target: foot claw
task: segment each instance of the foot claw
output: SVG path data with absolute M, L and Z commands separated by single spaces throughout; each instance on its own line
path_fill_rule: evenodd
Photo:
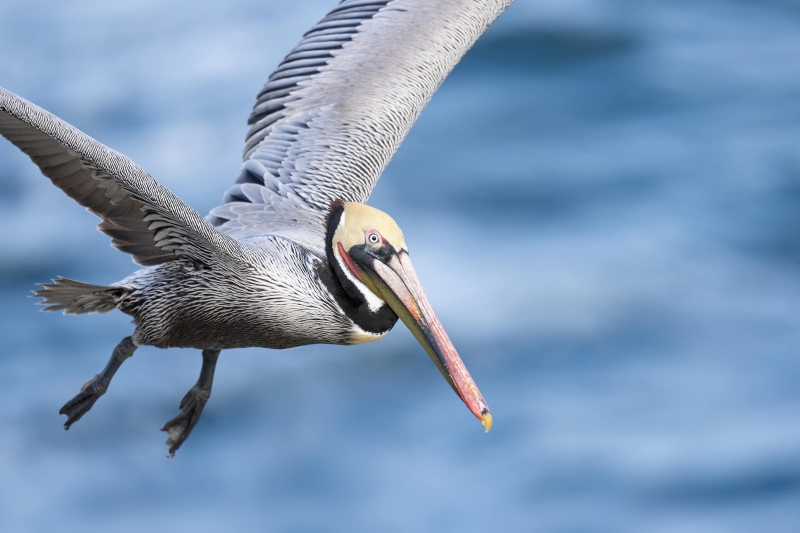
M 168 438 L 165 443 L 170 446 L 168 458 L 172 458 L 177 450 L 188 437 L 199 419 L 206 403 L 209 397 L 208 393 L 193 387 L 184 397 L 180 404 L 181 412 L 175 417 L 164 424 L 161 430 L 168 433 Z

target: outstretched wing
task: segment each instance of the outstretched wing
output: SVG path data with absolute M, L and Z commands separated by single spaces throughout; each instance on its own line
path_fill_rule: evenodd
M 333 200 L 365 202 L 386 165 L 437 88 L 468 49 L 512 0 L 344 0 L 310 31 L 274 71 L 259 95 L 249 121 L 251 127 L 246 139 L 243 168 L 234 185 L 226 192 L 222 205 L 212 210 L 209 219 L 223 231 L 239 238 L 273 232 L 290 237 L 321 253 L 324 246 L 324 218 Z
M 39 107 L 0 87 L 0 134 L 29 156 L 45 175 L 69 196 L 102 219 L 98 228 L 112 238 L 112 244 L 122 251 L 132 254 L 135 261 L 142 265 L 154 265 L 182 257 L 208 265 L 217 254 L 235 255 L 240 246 L 232 238 L 221 233 L 201 216 L 129 159 L 103 145 Z

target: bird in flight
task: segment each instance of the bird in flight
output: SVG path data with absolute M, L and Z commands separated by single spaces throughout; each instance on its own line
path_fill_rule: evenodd
M 303 36 L 266 81 L 249 118 L 241 171 L 218 205 L 204 218 L 132 161 L 8 90 L 0 88 L 0 134 L 25 153 L 58 188 L 101 219 L 97 228 L 111 238 L 113 247 L 130 254 L 142 268 L 120 281 L 104 286 L 59 277 L 36 291 L 49 310 L 75 314 L 119 310 L 134 317 L 135 331 L 116 346 L 106 366 L 61 408 L 67 429 L 84 415 L 105 392 L 118 369 L 141 345 L 202 349 L 202 365 L 199 378 L 180 403 L 180 413 L 164 425 L 170 457 L 182 445 L 198 421 L 211 392 L 214 371 L 221 350 L 244 347 L 287 348 L 316 343 L 348 345 L 379 340 L 400 320 L 409 328 L 456 393 L 488 431 L 493 423 L 489 408 L 435 314 L 416 276 L 402 231 L 390 216 L 365 204 L 382 171 L 439 85 L 470 47 L 512 0 L 344 0 Z

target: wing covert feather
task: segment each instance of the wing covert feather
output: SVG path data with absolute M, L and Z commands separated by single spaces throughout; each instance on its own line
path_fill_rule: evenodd
M 268 233 L 290 235 L 313 249 L 323 250 L 324 218 L 333 200 L 365 202 L 386 165 L 437 88 L 469 48 L 512 0 L 345 0 L 309 31 L 274 71 L 259 94 L 249 121 L 241 174 L 208 218 L 224 232 L 238 237 Z

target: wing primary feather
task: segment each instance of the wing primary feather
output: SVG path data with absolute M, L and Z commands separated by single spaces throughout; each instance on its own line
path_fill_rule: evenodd
M 287 78 L 305 78 L 310 76 L 319 72 L 319 66 L 314 66 L 310 67 L 301 67 L 277 70 L 270 79 L 275 81 Z
M 376 11 L 381 8 L 386 6 L 391 0 L 374 0 L 370 1 L 365 1 L 343 2 L 337 7 L 331 10 L 328 16 L 334 16 L 340 13 L 350 11 L 361 10 L 365 8 L 372 11 Z
M 325 65 L 325 62 L 318 59 L 293 59 L 288 61 L 283 61 L 276 70 L 275 73 L 280 72 L 285 69 L 294 68 L 302 68 L 311 67 L 318 68 Z

